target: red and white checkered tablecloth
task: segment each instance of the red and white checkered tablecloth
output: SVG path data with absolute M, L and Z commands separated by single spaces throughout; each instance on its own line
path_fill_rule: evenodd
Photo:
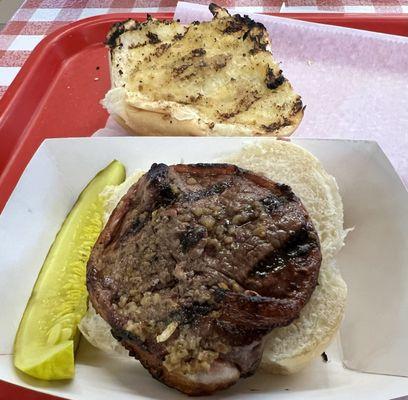
M 0 33 L 0 97 L 2 96 L 35 46 L 48 34 L 58 28 L 78 19 L 109 13 L 144 12 L 150 13 L 161 12 L 173 12 L 178 0 L 34 0 L 27 0 L 16 13 Z M 408 0 L 270 0 L 217 0 L 218 4 L 226 6 L 234 11 L 242 13 L 261 12 L 350 12 L 373 13 L 378 12 L 385 13 L 408 13 Z M 202 0 L 198 3 L 208 3 L 209 1 Z

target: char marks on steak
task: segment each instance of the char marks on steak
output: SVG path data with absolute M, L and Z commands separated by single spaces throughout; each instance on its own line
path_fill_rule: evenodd
M 321 261 L 319 239 L 305 208 L 289 187 L 229 164 L 213 164 L 175 165 L 153 164 L 151 168 L 124 196 L 110 217 L 93 250 L 87 267 L 87 285 L 93 307 L 110 324 L 114 336 L 159 380 L 188 394 L 206 394 L 231 385 L 240 377 L 252 374 L 260 362 L 264 336 L 274 328 L 287 325 L 295 319 L 310 297 L 316 285 Z

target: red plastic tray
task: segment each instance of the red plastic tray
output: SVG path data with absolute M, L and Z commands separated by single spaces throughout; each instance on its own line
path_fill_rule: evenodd
M 84 19 L 61 28 L 49 35 L 36 47 L 3 97 L 0 101 L 0 213 L 25 167 L 38 147 L 45 138 L 60 137 L 88 136 L 105 124 L 108 115 L 99 103 L 110 86 L 107 55 L 103 42 L 109 27 L 115 22 L 131 17 L 140 21 L 146 19 L 146 14 L 112 14 Z M 408 16 L 403 14 L 326 14 L 272 14 L 283 17 L 399 35 L 408 36 Z M 0 381 L 0 399 L 36 399 L 55 398 Z M 167 13 L 153 15 L 160 19 L 171 19 L 174 14 Z
M 99 103 L 109 87 L 107 52 L 103 45 L 104 38 L 111 24 L 130 16 L 140 21 L 146 19 L 146 14 L 111 14 L 81 20 L 68 25 L 50 34 L 36 47 L 3 97 L 0 101 L 0 213 L 26 165 L 38 147 L 45 138 L 58 137 L 88 136 L 104 125 L 108 115 Z M 278 16 L 309 21 L 408 36 L 408 16 L 403 14 L 388 15 L 372 14 L 274 14 Z M 173 14 L 155 14 L 156 18 L 167 19 L 173 18 Z
M 102 43 L 109 28 L 114 22 L 125 19 L 130 16 L 140 21 L 146 19 L 146 14 L 111 14 L 81 20 L 68 25 L 50 34 L 36 47 L 3 97 L 0 101 L 0 213 L 26 165 L 38 147 L 45 138 L 58 137 L 89 136 L 96 130 L 104 126 L 108 115 L 99 103 L 109 87 L 107 52 Z M 279 16 L 309 21 L 408 36 L 408 16 L 401 14 L 392 15 L 366 14 L 274 14 Z M 155 14 L 156 18 L 171 19 L 173 14 Z

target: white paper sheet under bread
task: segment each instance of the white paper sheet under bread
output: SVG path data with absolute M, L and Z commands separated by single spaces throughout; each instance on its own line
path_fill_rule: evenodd
M 347 287 L 335 265 L 334 257 L 341 248 L 346 233 L 343 229 L 343 207 L 335 179 L 325 171 L 318 160 L 306 150 L 289 142 L 277 140 L 271 142 L 247 146 L 241 151 L 222 161 L 236 164 L 242 167 L 263 174 L 273 180 L 290 185 L 295 193 L 303 202 L 311 217 L 320 236 L 323 260 L 319 276 L 319 282 L 309 302 L 303 309 L 299 318 L 287 327 L 274 329 L 268 336 L 262 361 L 262 368 L 272 373 L 289 374 L 297 371 L 306 365 L 314 357 L 322 353 L 336 332 L 343 316 L 347 292 Z M 91 344 L 105 351 L 124 353 L 109 332 L 109 326 L 90 308 L 80 324 L 80 330 Z M 118 202 L 132 184 L 140 178 L 142 172 L 137 172 L 132 175 L 120 186 L 107 188 L 105 195 L 108 200 L 106 204 L 105 223 Z

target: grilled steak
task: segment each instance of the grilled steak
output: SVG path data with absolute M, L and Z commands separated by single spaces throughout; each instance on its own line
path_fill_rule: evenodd
M 155 164 L 123 197 L 109 219 L 92 252 L 87 269 L 87 284 L 92 304 L 100 315 L 111 325 L 113 335 L 159 380 L 188 394 L 206 394 L 231 385 L 242 376 L 252 375 L 259 363 L 262 355 L 263 337 L 275 327 L 287 325 L 296 318 L 309 299 L 317 283 L 321 256 L 318 236 L 304 207 L 288 186 L 276 183 L 253 173 L 228 164 L 163 165 Z

